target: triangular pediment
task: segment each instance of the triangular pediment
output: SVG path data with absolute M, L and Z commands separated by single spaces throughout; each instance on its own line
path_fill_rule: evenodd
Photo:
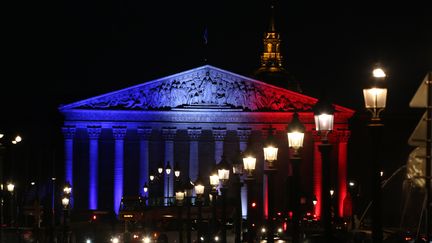
M 162 78 L 147 82 L 134 86 L 70 104 L 60 107 L 60 110 L 77 110 L 81 109 L 100 110 L 164 110 L 196 108 L 210 108 L 241 109 L 247 111 L 311 111 L 313 106 L 317 102 L 316 98 L 311 97 L 275 86 L 250 78 L 208 65 L 200 67 Z M 344 107 L 336 106 L 336 110 L 353 113 L 353 111 Z

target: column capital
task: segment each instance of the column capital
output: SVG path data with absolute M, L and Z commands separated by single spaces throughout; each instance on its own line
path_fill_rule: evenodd
M 124 138 L 126 134 L 127 128 L 126 126 L 113 126 L 112 128 L 113 136 L 115 140 L 120 140 L 124 139 Z
M 162 130 L 162 135 L 164 140 L 174 140 L 176 134 L 177 128 L 175 127 L 163 127 Z
M 100 135 L 101 131 L 101 126 L 87 126 L 87 133 L 89 138 L 92 139 L 98 139 Z
M 187 129 L 189 138 L 192 140 L 198 140 L 202 132 L 202 128 L 200 127 L 188 127 Z
M 344 143 L 348 142 L 349 138 L 350 138 L 351 132 L 350 130 L 339 130 L 335 133 L 337 134 L 338 142 L 346 142 Z
M 66 126 L 62 127 L 62 132 L 65 139 L 73 139 L 75 135 L 76 130 L 75 126 Z
M 138 127 L 137 130 L 138 135 L 140 139 L 145 140 L 149 140 L 150 137 L 152 132 L 152 128 L 150 127 Z
M 237 128 L 237 135 L 241 143 L 242 142 L 247 142 L 252 131 L 251 128 Z
M 226 135 L 227 130 L 226 129 L 225 127 L 213 127 L 212 130 L 213 136 L 216 141 L 223 141 Z

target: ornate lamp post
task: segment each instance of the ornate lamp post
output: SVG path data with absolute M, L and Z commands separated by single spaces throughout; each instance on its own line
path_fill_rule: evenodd
M 194 186 L 195 192 L 197 198 L 196 198 L 195 202 L 198 207 L 198 211 L 197 228 L 197 242 L 201 242 L 202 232 L 202 197 L 204 193 L 205 187 L 200 175 L 198 175 L 198 177 L 196 181 Z
M 255 179 L 253 176 L 253 173 L 255 169 L 256 163 L 256 158 L 251 155 L 247 153 L 244 155 L 246 156 L 243 160 L 244 170 L 246 171 L 247 175 L 245 179 L 247 187 L 247 203 L 248 207 L 247 220 L 247 242 L 250 243 L 254 243 L 254 234 L 252 218 L 252 195 L 253 187 Z
M 294 198 L 292 222 L 293 222 L 292 233 L 292 243 L 299 243 L 299 222 L 301 217 L 299 207 L 300 209 L 300 200 L 299 191 L 300 187 L 299 174 L 299 164 L 301 163 L 301 159 L 299 151 L 303 146 L 304 135 L 305 129 L 304 125 L 300 122 L 298 114 L 294 112 L 293 118 L 291 122 L 288 126 L 287 136 L 288 138 L 288 144 L 292 152 L 290 158 L 292 164 L 294 180 L 293 181 L 294 185 L 293 196 Z
M 276 173 L 276 170 L 274 166 L 274 163 L 277 159 L 278 148 L 276 146 L 273 135 L 273 127 L 268 129 L 269 132 L 265 147 L 264 148 L 264 158 L 267 164 L 265 171 L 267 177 L 268 185 L 267 183 L 268 191 L 268 224 L 267 243 L 274 243 L 274 216 L 275 218 L 274 211 L 275 211 L 274 206 L 274 177 Z
M 179 238 L 179 242 L 182 243 L 183 243 L 183 229 L 182 214 L 182 210 L 183 202 L 185 197 L 185 193 L 182 187 L 183 186 L 179 186 L 175 194 L 176 203 L 178 208 L 178 222 Z
M 373 201 L 372 208 L 372 236 L 373 242 L 382 242 L 383 238 L 382 233 L 381 210 L 381 184 L 379 158 L 378 159 L 380 141 L 384 125 L 379 114 L 385 109 L 386 105 L 387 89 L 383 86 L 383 82 L 386 77 L 386 75 L 383 69 L 377 66 L 373 71 L 373 82 L 372 86 L 363 90 L 365 105 L 366 109 L 371 112 L 371 118 L 367 126 L 371 134 L 372 140 L 373 159 L 371 163 L 371 185 Z
M 225 156 L 223 155 L 221 160 L 219 164 L 218 165 L 218 175 L 221 186 L 220 191 L 221 189 L 222 203 L 222 215 L 221 219 L 222 229 L 222 243 L 226 243 L 226 199 L 227 187 L 227 183 L 229 179 L 231 167 L 227 161 Z
M 217 168 L 215 167 L 211 172 L 209 178 L 210 184 L 212 188 L 210 194 L 211 194 L 212 212 L 212 224 L 211 222 L 212 228 L 212 235 L 209 237 L 216 237 L 217 227 L 217 221 L 216 204 L 217 192 L 217 188 L 219 184 L 219 178 Z
M 69 241 L 69 234 L 68 223 L 69 211 L 71 203 L 70 202 L 72 190 L 72 188 L 69 182 L 67 182 L 63 188 L 63 197 L 61 201 L 63 208 L 63 241 L 64 243 L 68 243 Z
M 242 229 L 241 231 L 242 225 L 241 227 L 242 221 L 242 213 L 241 208 L 242 210 L 241 201 L 241 188 L 242 186 L 241 177 L 243 174 L 243 153 L 239 150 L 238 157 L 233 161 L 232 166 L 234 178 L 234 186 L 236 191 L 235 195 L 235 209 L 236 207 L 235 214 L 235 221 L 234 219 L 235 227 L 235 243 L 240 243 L 241 241 L 241 235 Z
M 187 235 L 186 233 L 187 243 L 191 243 L 191 219 L 191 199 L 193 195 L 194 184 L 191 181 L 189 177 L 185 186 L 184 185 L 185 199 L 186 208 L 187 216 L 186 221 Z
M 319 100 L 314 107 L 314 112 L 315 126 L 316 130 L 321 137 L 321 144 L 317 145 L 321 154 L 322 162 L 322 171 L 321 192 L 322 198 L 320 203 L 321 203 L 322 212 L 321 219 L 324 229 L 324 235 L 326 242 L 331 242 L 332 235 L 331 216 L 331 210 L 330 206 L 331 204 L 331 200 L 329 192 L 330 188 L 330 167 L 331 153 L 332 145 L 328 141 L 328 133 L 333 130 L 334 112 L 334 108 L 332 104 L 325 100 Z
M 14 211 L 15 204 L 14 200 L 15 196 L 14 194 L 15 184 L 11 182 L 8 182 L 6 186 L 7 190 L 10 194 L 10 225 L 11 227 L 15 225 L 15 209 Z

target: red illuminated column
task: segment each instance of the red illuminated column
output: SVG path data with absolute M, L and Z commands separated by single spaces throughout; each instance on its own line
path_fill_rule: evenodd
M 338 168 L 338 213 L 339 217 L 343 217 L 344 208 L 343 207 L 345 198 L 347 195 L 347 145 L 350 134 L 350 130 L 343 130 L 338 132 Z
M 321 207 L 322 197 L 321 193 L 322 185 L 322 165 L 321 154 L 318 147 L 321 142 L 321 138 L 315 130 L 313 134 L 314 138 L 314 147 L 313 151 L 314 155 L 313 166 L 313 191 L 318 203 L 315 206 L 315 214 L 319 219 L 321 215 Z

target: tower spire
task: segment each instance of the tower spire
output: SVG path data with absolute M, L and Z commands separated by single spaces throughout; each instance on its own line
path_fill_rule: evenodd
M 257 79 L 280 86 L 286 88 L 293 90 L 297 92 L 301 92 L 301 89 L 297 81 L 287 72 L 283 66 L 283 57 L 281 53 L 281 38 L 280 34 L 276 29 L 275 25 L 276 9 L 276 0 L 270 0 L 270 12 L 268 30 L 264 32 L 263 39 L 263 48 L 262 52 L 260 56 L 260 66 L 254 73 L 254 75 Z

